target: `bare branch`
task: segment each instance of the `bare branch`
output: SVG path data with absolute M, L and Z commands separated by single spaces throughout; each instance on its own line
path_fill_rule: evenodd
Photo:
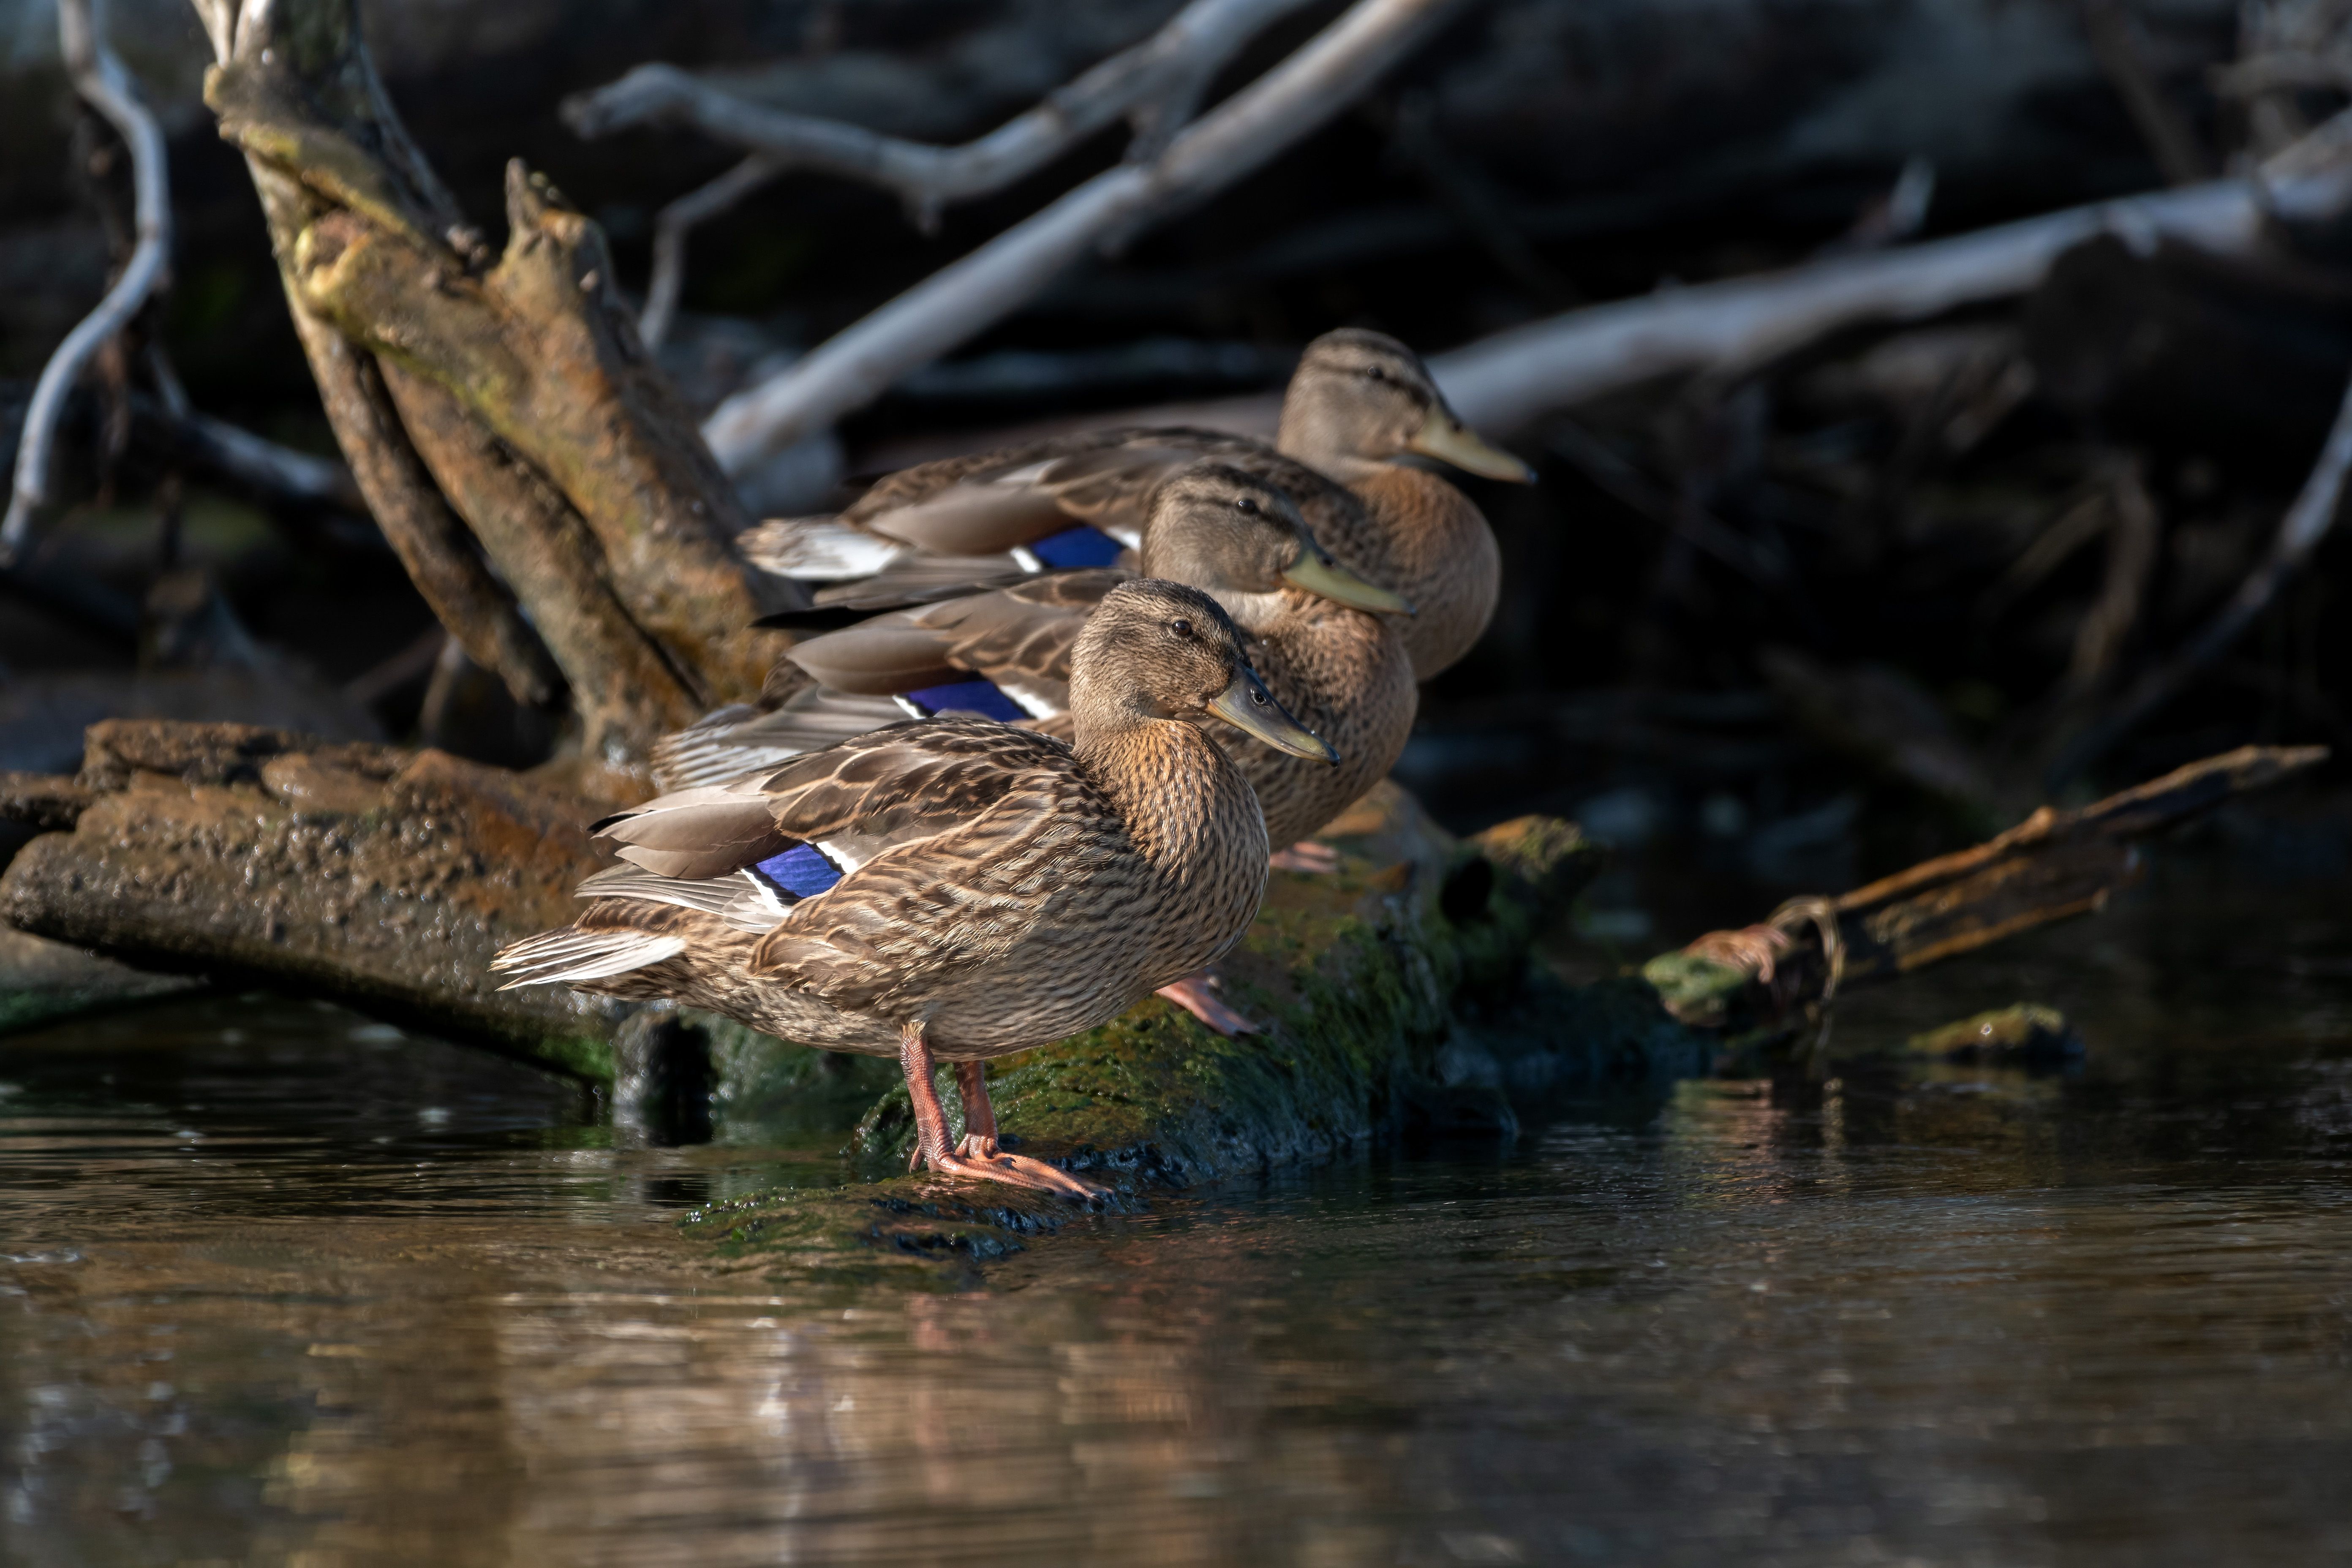
M 2179 187 L 2210 178 L 2214 171 L 2194 128 L 2165 94 L 2149 59 L 2146 36 L 2137 20 L 2119 0 L 2085 0 L 2084 21 L 2093 53 L 2119 96 L 2167 183 Z
M 1867 322 L 1922 320 L 1972 303 L 2024 293 L 2037 285 L 2060 253 L 2101 233 L 2115 233 L 2139 250 L 2165 239 L 2222 253 L 2248 253 L 2276 220 L 2316 220 L 2352 208 L 2352 170 L 2339 164 L 2321 172 L 2271 181 L 2228 181 L 2078 207 L 1942 240 L 1866 254 L 1839 257 L 1781 271 L 1685 287 L 1580 310 L 1501 333 L 1432 360 L 1432 372 L 1464 419 L 1491 432 L 1519 428 L 1545 414 L 1658 378 L 1758 364 L 1833 331 Z
M 1142 115 L 1146 137 L 1188 116 L 1208 80 L 1250 37 L 1307 0 L 1195 0 L 1151 37 L 1103 61 L 1024 112 L 972 142 L 948 148 L 888 137 L 844 122 L 769 109 L 730 95 L 675 67 L 657 63 L 637 67 L 614 84 L 566 100 L 562 114 L 577 134 L 592 138 L 650 121 L 686 125 L 772 161 L 774 172 L 812 170 L 865 181 L 897 193 L 924 232 L 933 231 L 944 205 L 1003 189 L 1041 168 L 1123 116 Z
M 942 354 L 1046 289 L 1063 270 L 1114 234 L 1124 235 L 1256 169 L 1288 144 L 1314 130 L 1370 86 L 1434 26 L 1465 0 L 1362 0 L 1285 61 L 1179 134 L 1156 160 L 1120 166 L 1085 183 L 852 326 L 777 376 L 728 398 L 702 426 L 711 447 L 729 472 L 741 472 L 761 458 L 873 400 L 903 374 Z
M 2340 510 L 2347 472 L 2352 472 L 2352 387 L 2348 387 L 2339 413 L 2301 490 L 2284 516 L 2269 554 L 2242 583 L 2228 603 L 2179 653 L 2141 678 L 2103 719 L 2086 729 L 2063 750 L 2051 768 L 2044 785 L 2053 791 L 2081 773 L 2132 728 L 2173 697 L 2188 680 L 2226 649 L 2266 608 L 2331 531 Z
M 657 216 L 654 242 L 652 270 L 638 327 L 640 339 L 648 351 L 660 348 L 674 320 L 683 283 L 686 237 L 693 227 L 726 211 L 783 172 L 783 165 L 763 154 L 753 154 L 708 184 L 667 204 Z
M 45 366 L 27 412 L 16 460 L 11 502 L 0 530 L 0 564 L 12 560 L 28 538 L 34 511 L 47 500 L 47 477 L 56 429 L 74 383 L 91 356 L 131 321 L 164 275 L 171 247 L 170 205 L 164 142 L 160 128 L 141 100 L 133 82 L 105 40 L 103 0 L 59 0 L 60 50 L 77 90 L 115 127 L 129 149 L 134 174 L 136 246 L 123 272 L 97 308 L 72 330 Z

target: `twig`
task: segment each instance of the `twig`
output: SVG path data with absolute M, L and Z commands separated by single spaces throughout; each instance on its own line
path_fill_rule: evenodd
M 2085 26 L 2093 52 L 2124 104 L 2167 183 L 2179 187 L 2210 178 L 2214 170 L 2192 127 L 2164 93 L 2148 59 L 2143 30 L 2120 0 L 2086 0 L 2084 9 Z
M 1156 160 L 1123 165 L 1089 180 L 840 333 L 781 374 L 726 399 L 702 428 L 721 465 L 733 473 L 873 400 L 900 375 L 970 338 L 1050 286 L 1061 272 L 1113 233 L 1124 234 L 1255 170 L 1284 147 L 1317 128 L 1392 66 L 1428 29 L 1465 0 L 1360 0 L 1291 57 L 1175 137 Z
M 2175 657 L 2146 673 L 2104 718 L 2087 727 L 2062 750 L 2048 773 L 2044 786 L 2054 791 L 2079 774 L 2131 729 L 2169 700 L 2191 677 L 2227 648 L 2264 610 L 2329 532 L 2338 514 L 2347 471 L 2352 471 L 2352 386 L 2348 390 L 2312 472 L 2284 515 L 2269 554 L 2242 583 L 2227 605 Z
M 2322 219 L 2352 205 L 2352 169 L 2341 166 L 2273 181 L 2229 181 L 2082 206 L 1943 240 L 1815 262 L 1787 270 L 1680 288 L 1582 310 L 1512 330 L 1432 360 L 1432 371 L 1463 419 L 1490 432 L 1522 428 L 1542 415 L 1658 378 L 1763 362 L 1840 330 L 1870 321 L 1920 320 L 1966 305 L 2026 292 L 2037 285 L 2059 254 L 2100 233 L 2116 233 L 2141 250 L 2163 238 L 2223 253 L 2245 253 L 2277 222 Z
M 132 413 L 163 426 L 163 439 L 180 455 L 266 496 L 309 505 L 331 505 L 365 516 L 369 508 L 348 468 L 341 462 L 290 448 L 194 409 L 163 345 L 150 342 L 144 361 L 157 394 L 152 401 L 134 391 L 131 400 Z
M 1435 130 L 1430 95 L 1416 90 L 1400 102 L 1390 129 L 1395 152 L 1414 167 L 1432 194 L 1505 274 L 1521 286 L 1541 309 L 1559 310 L 1580 302 L 1580 291 L 1537 251 L 1510 213 L 1507 200 L 1481 169 L 1454 154 Z
M 123 272 L 96 309 L 71 331 L 43 369 L 26 415 L 15 471 L 12 499 L 5 521 L 0 522 L 0 564 L 13 560 L 28 538 L 34 511 L 47 500 L 47 477 L 56 430 L 73 384 L 92 355 L 129 322 L 163 277 L 172 246 L 168 176 L 163 134 L 124 68 L 105 41 L 103 0 L 58 0 L 61 53 L 76 89 L 122 136 L 132 160 L 137 243 Z
M 756 153 L 717 178 L 665 205 L 656 217 L 651 275 L 638 326 L 640 339 L 648 350 L 659 349 L 674 321 L 683 283 L 687 236 L 694 226 L 720 215 L 785 171 L 782 163 Z
M 1738 531 L 1694 501 L 1665 495 L 1626 459 L 1572 421 L 1559 419 L 1547 429 L 1547 444 L 1575 465 L 1592 483 L 1630 509 L 1665 528 L 1761 586 L 1774 587 L 1787 583 L 1792 573 L 1783 553 Z
M 1762 926 L 1707 933 L 1680 952 L 1654 960 L 1643 970 L 1671 1012 L 1686 1022 L 1717 1027 L 1742 1018 L 1774 1022 L 1799 1000 L 1825 997 L 1830 988 L 1883 982 L 2059 920 L 2099 910 L 2140 867 L 2136 842 L 2210 812 L 2237 795 L 2272 785 L 2327 760 L 2326 747 L 2247 747 L 2200 761 L 2077 810 L 2040 807 L 2022 823 L 1971 848 L 1937 858 L 1829 900 L 1836 934 L 1811 919 L 1817 907 L 1793 900 Z
M 949 148 L 889 137 L 843 122 L 764 108 L 732 96 L 675 67 L 658 63 L 638 66 L 614 83 L 565 101 L 562 114 L 577 134 L 592 138 L 652 121 L 685 124 L 772 161 L 773 173 L 803 168 L 863 180 L 897 193 L 924 233 L 933 232 L 944 205 L 1000 190 L 1030 174 L 1126 114 L 1142 114 L 1146 139 L 1187 117 L 1207 81 L 1250 37 L 1307 0 L 1195 0 L 1151 37 L 1103 61 L 1024 113 L 974 142 Z

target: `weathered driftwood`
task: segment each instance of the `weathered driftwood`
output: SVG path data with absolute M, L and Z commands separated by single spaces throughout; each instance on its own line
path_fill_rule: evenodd
M 2235 795 L 2268 786 L 2326 760 L 2326 747 L 2249 747 L 2201 761 L 2080 809 L 2063 811 L 2046 806 L 1985 844 L 1928 861 L 1834 899 L 1797 900 L 1764 924 L 1703 936 L 1685 949 L 1653 960 L 1643 972 L 1677 1017 L 1704 1027 L 1773 1024 L 1798 1005 L 1855 984 L 1890 979 L 2055 921 L 2097 910 L 2138 869 L 2140 840 L 2212 810 Z
M 247 154 L 291 307 L 353 475 L 433 606 L 478 663 L 499 671 L 520 700 L 543 703 L 551 694 L 550 662 L 568 679 L 591 749 L 617 757 L 720 700 L 754 693 L 781 641 L 748 629 L 778 591 L 741 563 L 730 542 L 749 520 L 670 386 L 649 362 L 620 302 L 600 233 L 541 179 L 511 166 L 507 187 L 508 247 L 494 257 L 474 234 L 404 132 L 367 56 L 350 0 L 199 0 L 219 62 L 205 83 L 223 136 Z
M 328 744 L 252 726 L 114 720 L 90 728 L 81 772 L 74 778 L 0 774 L 0 818 L 42 830 L 0 874 L 0 922 L 39 936 L 130 959 L 142 966 L 320 993 L 438 1029 L 496 1041 L 580 1071 L 604 1072 L 604 1043 L 621 1008 L 561 991 L 499 993 L 486 965 L 498 946 L 571 918 L 572 885 L 599 866 L 583 826 L 597 809 L 588 797 L 432 751 L 415 753 L 367 743 Z

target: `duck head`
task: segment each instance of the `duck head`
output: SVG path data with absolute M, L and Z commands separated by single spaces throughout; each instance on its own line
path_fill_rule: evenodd
M 1102 597 L 1071 649 L 1071 712 L 1082 754 L 1094 737 L 1157 721 L 1197 721 L 1213 713 L 1285 753 L 1338 765 L 1337 752 L 1297 722 L 1269 693 L 1248 661 L 1240 631 L 1216 601 L 1197 589 L 1167 581 L 1146 579 L 1121 584 Z
M 1139 560 L 1145 576 L 1190 584 L 1213 595 L 1244 628 L 1262 632 L 1280 612 L 1282 589 L 1296 588 L 1360 610 L 1410 614 L 1412 608 L 1401 595 L 1366 582 L 1339 563 L 1316 541 L 1290 497 L 1269 482 L 1229 465 L 1204 460 L 1177 471 L 1155 490 Z
M 1307 346 L 1286 392 L 1276 441 L 1282 452 L 1345 481 L 1361 477 L 1370 467 L 1409 454 L 1436 458 L 1480 477 L 1528 484 L 1535 478 L 1528 465 L 1477 436 L 1451 410 L 1419 356 L 1397 339 L 1364 329 L 1342 329 L 1324 334 Z

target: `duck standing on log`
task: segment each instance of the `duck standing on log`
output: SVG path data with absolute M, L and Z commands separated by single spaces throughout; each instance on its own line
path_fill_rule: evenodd
M 1409 736 L 1419 700 L 1411 661 L 1391 615 L 1412 609 L 1399 595 L 1363 582 L 1319 547 L 1286 494 L 1265 479 L 1205 459 L 1178 469 L 1155 489 L 1139 553 L 1146 575 L 1197 587 L 1216 599 L 1244 632 L 1251 662 L 1279 703 L 1341 753 L 1337 768 L 1305 759 L 1219 722 L 1211 729 L 1257 795 L 1280 868 L 1331 870 L 1334 858 L 1310 837 L 1385 777 Z M 1046 574 L 989 591 L 883 615 L 795 646 L 787 658 L 816 681 L 767 714 L 730 708 L 656 744 L 653 761 L 664 788 L 722 783 L 907 714 L 967 710 L 1052 733 L 1068 733 L 1072 649 L 1089 614 L 1129 573 L 1115 567 Z M 1162 994 L 1223 1034 L 1247 1032 L 1252 1023 L 1223 1001 L 1205 974 L 1163 987 Z
M 667 998 L 719 1012 L 776 1037 L 825 1048 L 899 1058 L 916 1115 L 916 1160 L 939 1172 L 1084 1197 L 1100 1190 L 1050 1164 L 999 1150 L 982 1064 L 1098 1025 L 1229 950 L 1255 916 L 1267 876 L 1265 822 L 1249 785 L 1202 727 L 1212 712 L 1271 745 L 1332 765 L 1338 757 L 1280 707 L 1250 667 L 1238 629 L 1209 596 L 1180 584 L 1138 580 L 1106 593 L 1071 650 L 1069 742 L 974 717 L 943 717 L 877 731 L 803 756 L 765 776 L 668 795 L 597 824 L 598 839 L 623 860 L 581 885 L 590 902 L 572 926 L 507 947 L 493 962 L 514 985 L 559 983 L 633 1000 Z M 935 1059 L 955 1062 L 967 1132 L 953 1148 L 932 1079 Z
M 1276 447 L 1223 432 L 1181 427 L 1091 430 L 919 465 L 886 477 L 840 514 L 772 520 L 742 536 L 746 556 L 761 568 L 819 586 L 816 603 L 848 609 L 885 609 L 1049 569 L 1107 565 L 1139 544 L 1149 524 L 1149 497 L 1170 472 L 1205 456 L 1258 475 L 1290 495 L 1318 539 L 1359 576 L 1395 590 L 1420 612 L 1401 632 L 1419 680 L 1427 680 L 1465 656 L 1492 618 L 1499 590 L 1499 551 L 1484 514 L 1455 486 L 1412 459 L 1431 458 L 1489 479 L 1531 482 L 1528 466 L 1472 433 L 1448 406 L 1419 356 L 1393 337 L 1346 328 L 1310 342 L 1286 390 Z

